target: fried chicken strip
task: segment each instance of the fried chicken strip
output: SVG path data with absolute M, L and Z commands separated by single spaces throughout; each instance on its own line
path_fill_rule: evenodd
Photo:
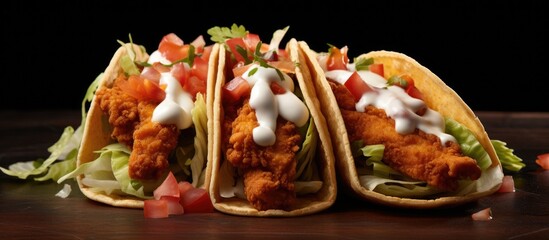
M 277 121 L 277 126 L 275 132 L 277 138 L 274 145 L 266 147 L 259 146 L 253 141 L 252 131 L 258 124 L 254 111 L 247 101 L 239 110 L 234 118 L 228 117 L 225 118 L 226 135 L 226 159 L 234 166 L 243 171 L 245 193 L 249 202 L 258 210 L 277 209 L 286 209 L 291 206 L 295 199 L 295 192 L 293 180 L 296 173 L 296 163 L 295 156 L 299 148 L 298 144 L 300 140 L 300 136 L 294 124 L 279 117 Z
M 140 121 L 137 107 L 138 103 L 137 99 L 125 93 L 118 87 L 117 82 L 122 81 L 126 81 L 126 77 L 121 73 L 117 79 L 116 78 L 112 88 L 100 88 L 96 93 L 97 100 L 102 111 L 108 116 L 108 120 L 113 129 L 111 135 L 113 139 L 130 147 L 133 145 L 133 131 Z
M 468 178 L 475 180 L 481 176 L 481 170 L 474 159 L 462 155 L 458 144 L 450 141 L 446 146 L 442 145 L 439 139 L 434 135 L 425 133 L 417 128 L 414 133 L 402 135 L 395 131 L 395 121 L 387 116 L 383 109 L 378 109 L 372 106 L 368 106 L 364 113 L 354 111 L 353 97 L 345 86 L 331 82 L 330 84 L 339 103 L 350 141 L 363 140 L 365 145 L 380 144 L 385 145 L 383 161 L 394 169 L 414 179 L 422 180 L 439 189 L 451 191 L 458 189 L 458 180 Z
M 112 88 L 102 88 L 97 91 L 96 97 L 103 112 L 108 116 L 108 120 L 113 129 L 111 137 L 121 143 L 126 145 L 132 150 L 129 161 L 129 174 L 132 179 L 156 179 L 161 176 L 168 167 L 168 158 L 170 153 L 176 146 L 179 135 L 179 131 L 174 124 L 167 125 L 151 122 L 152 114 L 158 103 L 145 101 L 140 101 L 122 91 L 118 86 L 118 81 L 126 81 L 125 75 L 121 74 L 116 80 Z
M 175 124 L 161 124 L 151 121 L 153 111 L 158 104 L 144 101 L 138 104 L 139 115 L 141 122 L 136 128 L 133 135 L 134 142 L 129 161 L 129 171 L 131 179 L 158 179 L 169 166 L 168 158 L 172 150 L 176 147 L 180 131 Z

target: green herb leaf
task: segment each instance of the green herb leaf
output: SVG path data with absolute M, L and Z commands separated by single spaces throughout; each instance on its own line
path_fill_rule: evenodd
M 224 27 L 218 27 L 218 26 L 208 29 L 207 32 L 211 37 L 210 39 L 215 42 L 219 43 L 223 43 L 228 39 L 234 38 L 245 37 L 248 32 L 243 25 L 238 26 L 237 24 L 233 23 L 234 24 L 230 27 L 232 28 Z
M 389 86 L 396 85 L 401 87 L 405 89 L 407 88 L 408 84 L 408 82 L 404 79 L 396 75 L 392 76 L 387 80 L 388 87 Z
M 246 49 L 239 45 L 236 45 L 236 50 L 238 53 L 239 54 L 245 59 L 245 64 L 247 64 L 251 63 L 251 61 L 248 56 L 248 53 Z
M 369 65 L 370 65 L 374 63 L 374 59 L 372 58 L 355 58 L 354 61 L 356 70 L 358 71 L 363 70 L 369 70 Z
M 195 52 L 195 48 L 191 43 L 189 49 L 188 57 L 182 60 L 183 62 L 187 62 L 191 68 L 193 66 L 194 60 L 196 56 Z
M 328 44 L 327 42 L 328 48 L 329 46 L 328 53 L 331 54 L 332 49 L 336 47 L 336 46 L 329 43 Z
M 263 56 L 260 51 L 262 45 L 262 41 L 259 41 L 257 45 L 256 46 L 254 54 L 254 61 L 258 63 L 259 63 L 260 66 L 267 68 L 271 68 L 275 69 L 280 79 L 283 81 L 285 80 L 284 76 L 280 70 L 268 64 L 268 63 L 263 57 Z
M 258 70 L 258 68 L 255 68 L 251 69 L 248 73 L 248 77 L 254 75 Z

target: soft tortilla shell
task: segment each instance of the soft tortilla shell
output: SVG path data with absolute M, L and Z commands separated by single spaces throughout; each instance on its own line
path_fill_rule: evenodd
M 296 74 L 298 83 L 302 91 L 306 103 L 309 108 L 311 116 L 314 120 L 319 134 L 319 144 L 316 161 L 318 161 L 323 183 L 321 190 L 314 195 L 305 197 L 298 196 L 295 205 L 288 211 L 276 209 L 272 209 L 264 211 L 259 211 L 249 204 L 247 200 L 235 198 L 227 199 L 220 196 L 219 188 L 221 179 L 219 178 L 220 167 L 224 158 L 221 151 L 222 141 L 221 135 L 222 131 L 221 127 L 223 119 L 222 98 L 221 91 L 223 86 L 227 80 L 225 72 L 226 62 L 229 57 L 223 45 L 220 49 L 219 57 L 218 74 L 216 82 L 213 118 L 214 118 L 213 129 L 214 135 L 212 153 L 213 157 L 212 172 L 212 181 L 210 187 L 210 197 L 215 208 L 219 211 L 234 215 L 264 217 L 289 217 L 306 215 L 316 213 L 328 208 L 335 202 L 337 192 L 334 159 L 331 142 L 324 117 L 320 111 L 320 104 L 310 80 L 310 72 L 308 66 L 304 64 L 300 64 L 296 69 Z M 304 55 L 300 53 L 295 39 L 292 39 L 288 43 L 287 48 L 293 62 L 304 62 Z
M 475 193 L 464 196 L 454 196 L 431 199 L 416 199 L 387 196 L 373 191 L 368 190 L 361 185 L 356 171 L 344 122 L 336 100 L 323 71 L 317 60 L 317 53 L 310 49 L 306 42 L 300 41 L 299 46 L 307 55 L 306 63 L 312 70 L 312 78 L 326 118 L 334 147 L 338 177 L 344 187 L 344 190 L 360 198 L 385 205 L 408 208 L 416 208 L 421 209 L 456 206 L 472 201 L 495 192 L 501 184 L 495 184 L 495 186 L 485 191 Z M 406 73 L 411 75 L 417 88 L 424 93 L 424 99 L 427 105 L 444 116 L 452 118 L 470 129 L 488 153 L 492 161 L 492 166 L 490 167 L 488 181 L 499 181 L 502 172 L 500 163 L 488 136 L 479 120 L 472 111 L 457 94 L 432 72 L 411 58 L 403 54 L 389 51 L 374 51 L 358 57 L 373 57 L 377 63 L 383 63 L 386 77 L 401 73 Z
M 90 105 L 85 124 L 81 146 L 78 153 L 77 166 L 95 160 L 99 155 L 94 152 L 115 141 L 110 136 L 112 130 L 108 122 L 107 117 L 101 110 L 94 96 Z M 116 51 L 108 66 L 105 71 L 98 88 L 112 87 L 114 81 L 122 70 L 119 61 L 122 57 L 128 53 L 128 48 L 132 49 L 136 56 L 135 61 L 146 62 L 149 56 L 139 45 L 133 44 L 126 44 Z M 79 188 L 84 195 L 93 200 L 117 207 L 136 208 L 143 208 L 144 204 L 143 200 L 139 198 L 130 196 L 122 196 L 114 194 L 107 194 L 103 192 L 96 192 L 92 191 L 82 183 L 83 175 L 76 177 Z M 213 96 L 210 92 L 213 92 L 215 71 L 214 67 L 217 61 L 217 50 L 219 47 L 216 43 L 210 56 L 209 67 L 208 78 L 206 100 L 209 130 L 212 123 L 210 118 L 212 110 Z M 211 169 L 210 164 L 211 160 L 210 147 L 211 143 L 208 141 L 208 158 L 205 176 L 205 189 L 208 189 L 211 175 Z M 213 137 L 213 131 L 208 131 L 208 140 Z

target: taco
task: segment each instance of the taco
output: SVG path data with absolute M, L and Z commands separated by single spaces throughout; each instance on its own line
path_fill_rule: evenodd
M 304 56 L 298 54 L 297 41 L 292 38 L 286 45 L 285 49 L 278 48 L 288 28 L 277 30 L 269 44 L 262 43 L 258 35 L 250 33 L 242 26 L 234 25 L 230 28 L 213 27 L 208 32 L 214 41 L 220 43 L 218 68 L 214 99 L 213 128 L 214 133 L 213 146 L 212 180 L 210 187 L 210 197 L 215 208 L 222 212 L 235 215 L 267 217 L 286 217 L 312 214 L 328 208 L 335 202 L 336 192 L 335 168 L 331 142 L 324 118 L 319 109 L 319 103 L 313 88 L 310 84 L 310 71 L 306 64 L 301 64 Z
M 70 178 L 75 178 L 82 193 L 90 199 L 113 206 L 133 208 L 143 208 L 145 200 L 153 198 L 153 192 L 171 173 L 179 181 L 191 182 L 194 188 L 208 189 L 210 177 L 209 163 L 210 159 L 209 148 L 212 131 L 208 131 L 211 118 L 213 95 L 213 80 L 219 45 L 207 45 L 201 35 L 191 43 L 184 43 L 174 32 L 164 36 L 157 49 L 149 56 L 144 47 L 133 43 L 121 43 L 100 79 L 85 120 L 82 141 L 77 157 L 76 169 L 59 179 L 58 183 Z
M 345 191 L 366 200 L 392 206 L 421 209 L 454 206 L 473 201 L 496 192 L 502 183 L 503 175 L 502 165 L 489 137 L 479 119 L 463 100 L 435 74 L 405 54 L 388 51 L 375 51 L 361 55 L 350 63 L 347 54 L 349 48 L 330 46 L 329 52 L 316 52 L 310 49 L 306 42 L 299 42 L 300 49 L 306 56 L 306 63 L 312 70 L 312 79 L 326 117 L 334 146 L 337 173 Z

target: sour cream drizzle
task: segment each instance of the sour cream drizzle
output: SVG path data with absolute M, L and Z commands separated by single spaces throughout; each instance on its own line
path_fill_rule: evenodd
M 366 107 L 370 105 L 380 109 L 384 109 L 387 115 L 395 120 L 395 130 L 401 134 L 407 134 L 411 133 L 417 128 L 427 133 L 436 135 L 444 146 L 448 141 L 457 142 L 455 138 L 448 134 L 444 133 L 445 125 L 443 117 L 437 112 L 427 107 L 423 101 L 409 96 L 401 87 L 395 86 L 387 86 L 387 81 L 382 77 L 370 71 L 362 70 L 357 72 L 363 81 L 367 83 L 373 90 L 363 94 L 361 98 L 355 105 L 356 112 L 364 112 Z M 345 84 L 347 80 L 356 69 L 353 63 L 347 64 L 347 70 L 337 70 L 327 71 L 326 62 L 327 58 L 323 57 L 319 57 L 320 64 L 325 73 L 326 77 L 341 84 Z M 426 107 L 426 112 L 422 115 L 415 114 L 417 111 Z
M 253 138 L 255 143 L 261 146 L 269 146 L 274 144 L 276 139 L 275 131 L 278 117 L 279 115 L 285 119 L 294 123 L 299 127 L 303 126 L 309 118 L 309 113 L 307 108 L 303 102 L 293 93 L 294 88 L 293 79 L 283 72 L 284 79 L 281 80 L 277 72 L 274 68 L 266 68 L 254 63 L 242 76 L 249 84 L 251 88 L 249 105 L 255 110 L 259 125 L 253 129 Z M 276 82 L 281 86 L 287 90 L 282 94 L 274 94 L 270 87 L 271 82 Z M 255 72 L 250 76 L 251 70 Z
M 191 96 L 188 92 L 184 91 L 178 80 L 174 78 L 170 71 L 161 73 L 160 85 L 166 85 L 165 91 L 166 95 L 164 100 L 154 109 L 151 121 L 163 124 L 176 124 L 179 129 L 186 129 L 192 125 L 191 111 L 194 107 L 194 103 Z M 150 55 L 148 62 L 151 64 L 156 62 L 160 62 L 164 64 L 171 64 L 171 62 L 163 57 L 157 50 Z M 190 67 L 185 63 L 186 68 L 190 69 Z

